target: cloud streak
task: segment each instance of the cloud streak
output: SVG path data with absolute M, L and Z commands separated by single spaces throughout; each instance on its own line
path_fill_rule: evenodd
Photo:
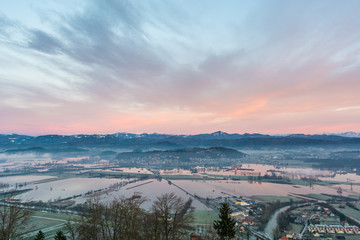
M 360 131 L 358 123 L 360 98 L 356 92 L 360 87 L 358 79 L 360 62 L 360 33 L 352 30 L 360 25 L 357 15 L 360 5 L 356 0 L 345 5 L 335 0 L 330 3 L 323 1 L 300 3 L 284 1 L 240 3 L 234 0 L 220 5 L 217 1 L 201 1 L 194 3 L 183 1 L 162 2 L 158 1 L 80 1 L 78 8 L 55 8 L 52 4 L 35 6 L 38 15 L 40 24 L 27 24 L 26 16 L 16 18 L 5 11 L 0 15 L 0 64 L 7 67 L 0 71 L 0 104 L 2 132 L 46 133 L 105 132 L 125 131 L 146 132 L 190 133 L 223 130 L 234 132 L 292 132 L 303 131 L 312 132 L 352 130 Z

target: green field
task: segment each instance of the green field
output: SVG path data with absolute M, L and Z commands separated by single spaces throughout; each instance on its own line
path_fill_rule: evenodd
M 52 218 L 61 220 L 65 220 L 65 221 L 69 219 L 70 217 L 73 221 L 74 218 L 76 220 L 80 218 L 72 215 L 66 214 L 53 213 L 47 212 L 35 211 L 37 212 L 34 212 L 33 216 L 40 217 Z
M 283 202 L 288 202 L 292 199 L 294 201 L 300 201 L 301 199 L 293 197 L 287 196 L 279 196 L 261 195 L 256 195 L 251 197 L 252 199 L 261 201 L 269 203 L 278 201 Z
M 201 175 L 199 176 L 197 175 L 161 175 L 162 178 L 168 180 L 219 180 L 219 177 L 211 177 L 204 175 L 205 176 Z M 222 179 L 221 177 L 220 179 Z
M 359 240 L 360 236 L 358 235 L 343 235 L 345 236 L 347 240 Z
M 300 224 L 296 224 L 292 223 L 290 224 L 291 230 L 291 231 L 297 233 L 301 233 L 302 229 L 303 231 L 304 225 Z
M 64 229 L 64 225 L 71 216 L 71 221 L 79 219 L 79 217 L 75 217 L 71 215 L 53 213 L 37 211 L 32 213 L 34 214 L 31 216 L 26 228 L 27 229 L 28 229 L 23 236 L 23 238 L 28 240 L 33 239 L 33 238 L 37 233 L 40 230 L 45 233 L 46 239 L 53 239 L 54 236 L 58 230 L 63 229 Z
M 346 197 L 351 198 L 355 200 L 360 200 L 360 196 L 358 195 L 350 195 Z
M 81 174 L 76 177 L 88 177 L 92 178 L 96 177 L 103 178 L 154 178 L 154 176 L 153 174 L 143 173 L 139 173 L 125 172 L 117 171 L 111 172 L 99 171 L 93 170 L 95 171 L 89 171 Z
M 320 194 L 308 194 L 304 196 L 308 196 L 308 197 L 320 200 L 322 200 L 326 201 L 332 199 L 332 197 Z
M 212 225 L 214 220 L 217 220 L 218 218 L 218 214 L 216 211 L 200 210 L 195 210 L 194 213 L 194 220 L 193 224 L 196 225 Z
M 338 216 L 332 216 L 334 217 L 328 216 L 321 216 L 320 219 L 320 224 L 332 225 L 336 225 L 340 223 L 339 220 Z
M 332 206 L 336 208 L 347 216 L 353 217 L 355 219 L 359 221 L 360 221 L 360 211 L 357 210 L 349 207 L 344 204 L 342 205 L 346 208 L 339 208 L 340 204 L 332 204 Z M 359 208 L 360 210 L 360 204 L 356 204 L 357 208 Z
M 58 230 L 63 228 L 66 221 L 66 220 L 59 219 L 47 217 L 41 217 L 37 216 L 33 215 L 35 216 L 30 217 L 30 219 L 27 225 L 29 226 L 26 228 L 30 230 L 28 231 L 27 231 L 23 237 L 26 239 L 32 239 L 37 233 L 40 229 L 47 236 L 52 236 L 54 231 L 55 232 Z

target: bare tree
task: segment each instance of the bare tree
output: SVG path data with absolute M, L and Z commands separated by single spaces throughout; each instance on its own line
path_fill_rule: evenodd
M 194 210 L 190 209 L 191 203 L 191 198 L 186 202 L 181 198 L 176 196 L 174 193 L 169 194 L 165 194 L 157 198 L 157 200 L 153 203 L 151 212 L 147 218 L 148 223 L 146 233 L 147 239 L 160 240 L 170 240 L 187 239 L 189 234 L 187 230 L 191 228 L 190 225 L 193 219 L 193 211 Z
M 88 240 L 100 240 L 102 239 L 113 240 L 174 240 L 187 239 L 189 235 L 188 231 L 192 218 L 193 211 L 191 208 L 191 200 L 185 202 L 184 200 L 176 196 L 172 193 L 163 195 L 156 200 L 153 204 L 150 212 L 146 212 L 141 206 L 147 199 L 139 195 L 135 195 L 129 198 L 122 197 L 114 200 L 106 204 L 102 204 L 96 199 L 89 200 L 86 205 L 79 224 L 75 225 L 70 222 L 67 223 L 67 230 L 71 236 L 71 239 Z
M 91 199 L 87 201 L 85 208 L 83 211 L 81 218 L 81 222 L 77 228 L 79 240 L 100 240 L 102 239 L 100 233 L 101 233 L 102 217 L 104 210 L 104 205 L 100 204 L 98 200 L 99 199 Z
M 69 218 L 65 224 L 65 229 L 68 234 L 70 240 L 77 240 L 78 238 L 78 227 L 79 227 L 78 223 L 76 223 Z
M 31 212 L 21 207 L 14 204 L 9 203 L 5 200 L 8 200 L 12 198 L 4 196 L 3 201 L 0 208 L 0 238 L 5 240 L 10 239 L 18 239 L 23 232 L 25 225 L 31 216 Z
M 81 222 L 77 228 L 79 239 L 98 240 L 102 239 L 115 240 L 121 239 L 124 240 L 137 240 L 142 238 L 142 229 L 146 212 L 140 207 L 146 199 L 137 194 L 129 198 L 118 198 L 107 204 L 102 204 L 97 200 L 91 200 L 87 202 L 87 207 L 82 216 Z
M 119 239 L 130 240 L 141 239 L 143 222 L 144 222 L 145 212 L 140 206 L 147 200 L 139 195 L 135 195 L 130 198 L 123 198 L 116 199 L 109 204 L 104 214 L 104 219 L 102 228 L 103 236 L 107 239 L 114 240 Z

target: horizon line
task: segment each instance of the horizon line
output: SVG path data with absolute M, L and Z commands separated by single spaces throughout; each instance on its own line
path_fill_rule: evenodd
M 63 134 L 57 133 L 37 134 L 33 134 L 11 133 L 0 133 L 0 135 L 19 135 L 35 137 L 44 136 L 54 135 L 63 136 L 89 135 L 104 135 L 125 134 L 132 134 L 136 135 L 147 134 L 169 135 L 176 136 L 176 135 L 181 136 L 193 136 L 205 134 L 223 133 L 231 135 L 237 134 L 240 135 L 250 134 L 251 135 L 255 134 L 264 135 L 276 136 L 297 135 L 333 135 L 351 133 L 360 134 L 360 132 L 352 131 L 338 132 L 334 132 L 312 133 L 299 132 L 281 133 L 271 133 L 251 132 L 253 133 L 247 132 L 242 132 L 244 133 L 236 132 L 232 132 L 232 133 L 224 131 L 218 130 L 220 131 L 211 132 L 207 132 L 188 134 L 167 133 L 153 132 L 140 132 L 136 133 L 132 132 L 124 132 L 102 133 L 85 133 Z

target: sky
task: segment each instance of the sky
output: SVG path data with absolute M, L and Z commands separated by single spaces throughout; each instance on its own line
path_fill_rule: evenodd
M 360 0 L 324 0 L 300 1 L 276 0 L 226 0 L 146 0 L 88 0 L 38 1 L 14 0 L 1 2 L 0 13 L 0 133 L 5 134 L 13 133 L 35 135 L 49 134 L 110 133 L 121 132 L 146 133 L 194 134 L 214 132 L 219 130 L 231 133 L 265 133 L 269 134 L 292 133 L 318 133 L 360 131 Z

